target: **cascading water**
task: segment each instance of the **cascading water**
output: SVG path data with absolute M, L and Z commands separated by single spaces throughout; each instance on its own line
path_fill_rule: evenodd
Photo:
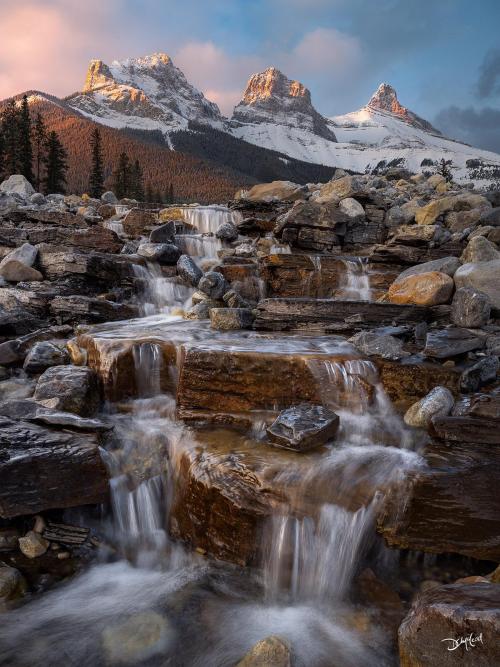
M 141 307 L 144 315 L 148 316 L 160 313 L 169 314 L 175 309 L 182 310 L 186 308 L 193 292 L 193 289 L 183 284 L 179 283 L 175 277 L 168 277 L 163 274 L 160 266 L 153 263 L 149 263 L 145 266 L 137 265 L 132 266 L 139 283 L 142 287 L 142 296 Z
M 183 214 L 187 223 L 194 228 L 201 234 L 215 234 L 222 223 L 229 222 L 235 224 L 243 218 L 240 213 L 236 211 L 232 211 L 224 207 L 218 206 L 207 206 L 205 207 L 187 207 L 183 208 Z
M 344 259 L 345 271 L 344 283 L 341 288 L 343 297 L 347 300 L 362 301 L 370 301 L 372 297 L 372 291 L 370 286 L 370 282 L 368 270 L 368 264 L 366 258 L 358 257 L 356 258 Z

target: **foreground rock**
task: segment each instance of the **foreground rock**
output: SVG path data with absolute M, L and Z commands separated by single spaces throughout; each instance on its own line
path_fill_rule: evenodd
M 438 664 L 447 667 L 454 667 L 458 664 L 468 667 L 484 666 L 489 667 L 500 664 L 500 647 L 498 641 L 498 635 L 500 631 L 500 586 L 488 583 L 476 583 L 472 584 L 455 584 L 434 588 L 420 595 L 399 628 L 399 653 L 402 667 L 433 667 Z
M 457 289 L 463 287 L 472 287 L 486 294 L 490 299 L 492 306 L 497 309 L 500 309 L 500 290 L 497 288 L 500 283 L 500 258 L 495 260 L 476 263 L 468 263 L 461 266 L 454 275 L 454 279 Z
M 435 271 L 408 276 L 398 280 L 390 286 L 388 293 L 388 298 L 392 303 L 403 304 L 412 304 L 420 306 L 432 306 L 447 303 L 452 295 L 453 289 L 453 280 L 446 274 Z
M 281 412 L 277 419 L 267 430 L 268 438 L 273 445 L 296 451 L 306 451 L 324 444 L 333 439 L 337 432 L 339 425 L 339 417 L 332 411 L 322 406 L 306 404 L 300 404 Z
M 276 636 L 270 636 L 256 643 L 243 659 L 237 663 L 236 667 L 291 667 L 291 656 L 290 649 L 282 639 Z
M 74 413 L 83 417 L 93 416 L 99 408 L 101 397 L 101 390 L 98 376 L 92 369 L 85 367 L 71 366 L 55 366 L 48 369 L 40 376 L 35 390 L 34 399 L 47 407 L 62 411 Z
M 434 416 L 445 416 L 451 413 L 454 403 L 454 398 L 451 392 L 445 387 L 436 387 L 426 396 L 410 407 L 404 416 L 405 423 L 411 426 L 423 428 L 427 428 Z
M 43 276 L 37 269 L 33 268 L 38 252 L 36 248 L 28 243 L 26 243 L 8 254 L 0 263 L 0 275 L 6 280 L 10 282 L 31 281 L 39 281 L 43 280 Z
M 70 431 L 56 431 L 23 421 L 15 421 L 0 416 L 0 516 L 6 518 L 29 514 L 33 514 L 52 508 L 64 508 L 104 502 L 108 495 L 108 474 L 99 454 L 99 440 L 95 435 L 75 433 Z

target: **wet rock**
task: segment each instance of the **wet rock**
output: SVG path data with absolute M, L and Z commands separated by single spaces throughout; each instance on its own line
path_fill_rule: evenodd
M 276 201 L 293 201 L 304 198 L 306 193 L 304 188 L 298 184 L 287 181 L 272 181 L 274 182 L 259 184 L 254 186 L 248 190 L 240 191 L 235 198 L 251 201 L 273 202 Z
M 36 401 L 50 408 L 62 411 L 69 412 L 85 417 L 94 415 L 100 406 L 101 392 L 98 375 L 91 369 L 86 367 L 68 366 L 56 366 L 48 369 L 41 375 L 36 386 L 34 397 Z
M 256 256 L 256 250 L 255 246 L 251 243 L 242 243 L 234 248 L 234 253 L 236 257 L 243 258 L 250 258 Z
M 453 279 L 447 275 L 436 271 L 426 273 L 411 275 L 401 280 L 397 279 L 390 287 L 388 291 L 388 298 L 391 303 L 402 304 L 412 304 L 422 306 L 432 306 L 446 303 L 450 300 L 454 286 Z
M 141 256 L 152 262 L 156 262 L 161 265 L 175 265 L 181 255 L 180 251 L 175 245 L 168 243 L 144 243 L 139 246 L 137 253 Z
M 159 227 L 156 228 L 151 231 L 149 238 L 150 243 L 156 244 L 161 243 L 172 243 L 174 239 L 176 231 L 175 224 L 174 220 L 170 220 Z
M 106 220 L 116 215 L 116 208 L 114 204 L 108 203 L 103 203 L 98 207 L 97 212 L 99 216 Z
M 192 306 L 187 310 L 185 315 L 186 319 L 193 320 L 204 320 L 210 318 L 210 311 L 211 307 L 209 302 L 202 301 L 197 303 Z
M 464 416 L 439 416 L 433 417 L 430 430 L 435 437 L 448 442 L 475 443 L 480 443 L 492 445 L 500 444 L 500 419 L 497 412 L 493 417 L 476 415 Z
M 210 271 L 202 276 L 198 284 L 198 289 L 206 294 L 211 298 L 216 299 L 221 299 L 228 290 L 228 285 L 221 273 L 214 271 Z
M 123 220 L 123 228 L 126 235 L 135 236 L 143 235 L 148 228 L 154 227 L 157 223 L 157 218 L 153 213 L 137 208 L 133 208 L 128 212 Z
M 104 432 L 112 430 L 112 426 L 105 423 L 98 419 L 83 418 L 68 412 L 59 412 L 54 410 L 46 409 L 38 407 L 31 418 L 25 415 L 25 418 L 36 423 L 47 424 L 45 425 L 73 429 L 79 431 L 100 432 Z
M 282 411 L 278 417 L 267 430 L 269 441 L 276 446 L 295 451 L 307 451 L 326 443 L 334 438 L 339 426 L 339 416 L 327 408 L 317 405 L 301 404 Z
M 490 261 L 477 263 L 468 263 L 459 268 L 454 276 L 455 285 L 457 289 L 463 287 L 472 287 L 484 293 L 490 298 L 491 304 L 495 309 L 500 309 L 500 290 L 497 288 L 500 283 L 500 259 Z
M 37 257 L 37 249 L 28 243 L 26 243 L 8 254 L 0 263 L 0 275 L 6 280 L 10 282 L 31 281 L 39 281 L 43 280 L 43 276 L 38 270 L 32 267 Z
M 69 356 L 65 349 L 47 341 L 42 342 L 37 342 L 31 349 L 25 359 L 23 367 L 28 374 L 34 374 L 41 373 L 51 366 L 63 365 L 69 363 Z
M 24 537 L 19 538 L 19 547 L 22 553 L 28 558 L 33 559 L 41 556 L 46 553 L 50 543 L 39 534 L 33 531 L 29 531 Z
M 63 297 L 57 297 L 51 301 L 50 310 L 57 318 L 61 322 L 74 322 L 79 324 L 86 323 L 103 322 L 132 319 L 138 317 L 140 313 L 139 308 L 133 304 L 119 303 L 102 298 L 95 298 L 78 295 Z
M 45 198 L 43 194 L 38 192 L 35 192 L 35 193 L 31 195 L 30 200 L 32 204 L 39 205 L 43 205 L 45 202 Z
M 59 326 L 49 327 L 32 332 L 18 338 L 0 343 L 0 364 L 14 364 L 23 361 L 33 345 L 40 341 L 45 341 L 61 337 L 65 337 L 72 332 L 72 328 L 68 326 Z
M 194 287 L 197 287 L 203 275 L 202 271 L 191 257 L 187 255 L 181 255 L 177 262 L 177 273 L 184 282 Z
M 105 202 L 105 203 L 114 205 L 118 203 L 118 199 L 112 191 L 105 191 L 101 196 L 101 201 Z
M 22 596 L 25 592 L 27 588 L 26 582 L 21 574 L 17 569 L 0 564 L 0 610 L 2 603 L 14 600 Z
M 453 584 L 434 588 L 419 595 L 399 629 L 399 650 L 402 667 L 429 667 L 440 664 L 444 667 L 454 667 L 457 663 L 465 667 L 492 666 L 500 663 L 500 650 L 497 639 L 500 628 L 500 586 L 485 583 Z
M 349 197 L 340 201 L 339 205 L 339 209 L 344 213 L 350 218 L 365 218 L 365 212 L 363 207 L 355 198 Z
M 237 663 L 236 667 L 292 667 L 290 647 L 278 636 L 270 636 L 256 643 L 242 660 Z
M 167 619 L 156 612 L 146 611 L 130 617 L 126 620 L 114 626 L 105 628 L 102 633 L 102 642 L 104 653 L 106 657 L 106 665 L 137 665 L 145 661 L 152 660 L 156 657 L 166 654 L 174 636 L 173 631 Z
M 351 343 L 364 354 L 371 355 L 376 355 L 386 359 L 390 359 L 397 360 L 410 355 L 404 350 L 402 341 L 394 336 L 390 335 L 375 333 L 377 332 L 361 331 L 349 339 L 350 344 Z
M 461 265 L 460 261 L 457 257 L 450 256 L 422 263 L 407 269 L 397 276 L 397 282 L 409 276 L 432 272 L 440 272 L 452 277 L 457 270 Z
M 481 359 L 463 372 L 461 376 L 460 383 L 461 390 L 465 392 L 471 392 L 476 390 L 483 385 L 496 379 L 500 364 L 498 356 L 488 356 Z
M 99 440 L 96 435 L 49 429 L 36 424 L 0 417 L 0 516 L 4 518 L 38 513 L 50 508 L 64 508 L 104 502 L 108 495 L 108 475 L 99 453 Z
M 235 225 L 230 222 L 225 222 L 220 225 L 216 232 L 216 237 L 222 240 L 228 241 L 232 241 L 237 239 L 238 235 L 238 230 Z
M 500 254 L 495 245 L 483 236 L 476 236 L 471 239 L 461 255 L 461 261 L 464 263 L 470 263 L 487 262 L 500 259 Z
M 453 395 L 446 387 L 436 387 L 423 398 L 411 406 L 404 415 L 404 420 L 407 425 L 420 428 L 427 428 L 434 416 L 445 416 L 450 414 L 455 402 Z
M 441 359 L 455 356 L 470 351 L 484 348 L 485 344 L 485 340 L 484 336 L 478 335 L 466 329 L 454 328 L 439 330 L 432 330 L 427 333 L 425 347 L 423 352 L 425 356 Z
M 22 175 L 18 174 L 14 174 L 0 184 L 0 192 L 7 194 L 17 194 L 25 199 L 29 199 L 34 194 L 35 190 L 26 178 Z
M 451 318 L 452 322 L 458 327 L 475 328 L 480 328 L 486 325 L 490 319 L 491 307 L 490 300 L 488 296 L 482 292 L 473 288 L 461 288 L 456 291 L 452 301 Z
M 209 312 L 211 323 L 211 328 L 219 330 L 229 330 L 248 329 L 252 327 L 254 316 L 251 309 L 247 308 L 233 307 L 235 308 L 230 307 L 226 308 L 211 308 Z

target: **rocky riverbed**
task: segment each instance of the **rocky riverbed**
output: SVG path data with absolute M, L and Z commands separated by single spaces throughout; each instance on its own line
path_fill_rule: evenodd
M 12 667 L 129 665 L 191 667 L 347 667 L 499 664 L 500 596 L 500 428 L 500 191 L 481 193 L 448 183 L 439 174 L 427 178 L 394 168 L 382 176 L 336 174 L 329 183 L 301 186 L 285 182 L 258 185 L 220 206 L 179 205 L 157 210 L 105 193 L 99 201 L 85 196 L 40 195 L 19 175 L 0 184 L 0 634 L 0 664 Z

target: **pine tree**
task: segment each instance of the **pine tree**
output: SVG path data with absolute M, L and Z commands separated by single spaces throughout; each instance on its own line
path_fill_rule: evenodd
M 148 203 L 152 203 L 154 195 L 153 194 L 151 183 L 148 180 L 147 186 L 146 184 L 145 201 Z
M 1 122 L 1 128 L 3 136 L 4 146 L 4 170 L 7 177 L 21 172 L 19 132 L 19 112 L 14 100 L 10 100 L 5 107 L 2 113 Z
M 92 131 L 91 138 L 92 162 L 92 167 L 89 182 L 89 193 L 91 197 L 98 199 L 104 191 L 104 171 L 101 136 L 98 128 L 97 127 Z
M 131 196 L 135 199 L 140 202 L 144 201 L 144 195 L 143 174 L 141 166 L 138 159 L 136 159 L 131 169 Z
M 31 138 L 31 119 L 27 95 L 25 94 L 22 99 L 19 115 L 18 127 L 19 131 L 19 149 L 20 171 L 31 184 L 34 182 L 33 167 L 33 152 Z
M 452 160 L 446 160 L 443 158 L 439 161 L 439 166 L 436 172 L 445 178 L 447 182 L 451 182 L 453 177 L 452 170 L 451 172 L 452 164 Z
M 119 157 L 118 164 L 113 174 L 113 189 L 117 197 L 121 199 L 130 195 L 131 183 L 131 167 L 128 155 L 124 152 L 122 152 Z
M 47 141 L 47 133 L 44 121 L 42 115 L 38 112 L 33 125 L 33 139 L 35 171 L 34 180 L 35 190 L 40 191 L 42 180 L 42 168 L 44 164 L 45 153 Z
M 46 174 L 44 181 L 44 189 L 47 194 L 58 193 L 64 193 L 65 189 L 67 164 L 66 160 L 67 156 L 66 152 L 56 132 L 52 131 L 48 136 L 46 147 L 46 155 L 44 159 Z
M 157 204 L 161 204 L 163 203 L 163 199 L 161 194 L 159 191 L 155 191 L 153 197 L 153 203 Z

